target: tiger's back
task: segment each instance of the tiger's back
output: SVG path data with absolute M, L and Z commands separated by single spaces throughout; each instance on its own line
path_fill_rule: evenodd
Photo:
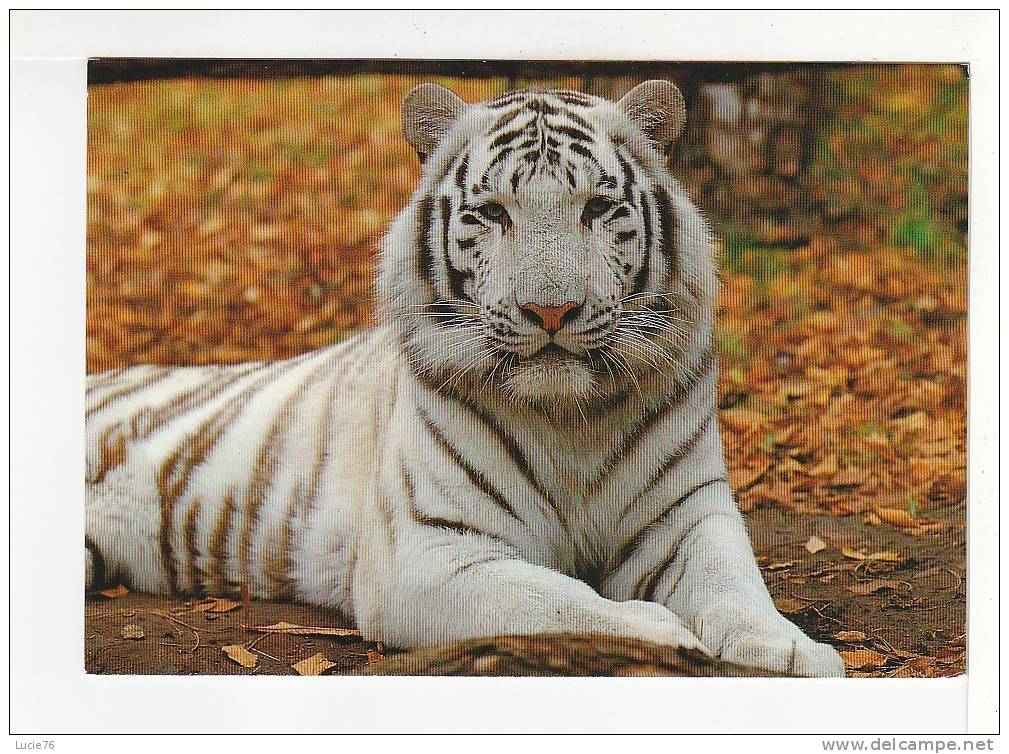
M 297 598 L 343 608 L 349 592 L 347 577 L 363 499 L 374 482 L 377 443 L 381 440 L 394 401 L 397 357 L 386 328 L 377 328 L 320 351 L 277 362 L 205 367 L 142 366 L 90 376 L 86 392 L 88 583 L 92 586 L 125 577 L 141 591 L 225 594 L 246 583 L 255 596 Z

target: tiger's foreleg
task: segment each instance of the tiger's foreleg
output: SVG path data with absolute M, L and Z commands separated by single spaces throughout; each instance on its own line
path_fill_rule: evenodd
M 637 597 L 656 601 L 678 614 L 704 644 L 722 659 L 769 670 L 807 676 L 843 676 L 845 667 L 833 647 L 815 642 L 777 611 L 757 566 L 743 520 L 734 502 L 728 482 L 717 478 L 683 500 L 658 530 L 651 533 L 652 546 L 642 548 L 637 564 L 630 564 L 631 569 L 644 574 L 637 586 Z
M 161 517 L 159 504 L 155 494 L 146 493 L 142 485 L 135 491 L 110 483 L 86 485 L 85 526 L 85 589 L 90 592 L 126 582 L 133 590 L 164 594 L 172 592 L 164 564 L 160 537 Z
M 660 605 L 642 601 L 618 602 L 603 598 L 588 585 L 550 569 L 522 560 L 510 546 L 493 537 L 405 520 L 396 528 L 394 550 L 388 557 L 373 558 L 366 572 L 358 568 L 354 581 L 353 598 L 356 621 L 365 637 L 405 648 L 427 646 L 476 637 L 547 632 L 590 632 L 642 639 L 667 645 L 707 651 L 675 615 Z

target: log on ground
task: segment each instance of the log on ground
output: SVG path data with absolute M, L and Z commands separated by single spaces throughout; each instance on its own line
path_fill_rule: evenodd
M 659 645 L 644 641 L 593 634 L 557 633 L 553 634 L 517 635 L 480 638 L 390 656 L 357 671 L 362 675 L 496 676 L 597 676 L 768 677 L 770 673 L 714 659 L 696 651 Z

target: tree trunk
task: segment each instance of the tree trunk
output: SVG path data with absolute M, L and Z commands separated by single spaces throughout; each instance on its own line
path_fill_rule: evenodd
M 558 633 L 526 636 L 504 636 L 474 639 L 387 657 L 360 670 L 360 675 L 498 676 L 651 676 L 718 677 L 738 676 L 761 677 L 772 675 L 766 672 L 716 660 L 693 651 L 673 648 L 638 640 L 591 634 Z

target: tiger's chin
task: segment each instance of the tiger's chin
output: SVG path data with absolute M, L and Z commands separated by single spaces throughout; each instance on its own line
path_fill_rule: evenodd
M 599 391 L 592 371 L 589 366 L 576 358 L 540 357 L 520 361 L 513 368 L 503 384 L 506 393 L 517 400 L 532 402 L 576 400 L 588 399 Z

